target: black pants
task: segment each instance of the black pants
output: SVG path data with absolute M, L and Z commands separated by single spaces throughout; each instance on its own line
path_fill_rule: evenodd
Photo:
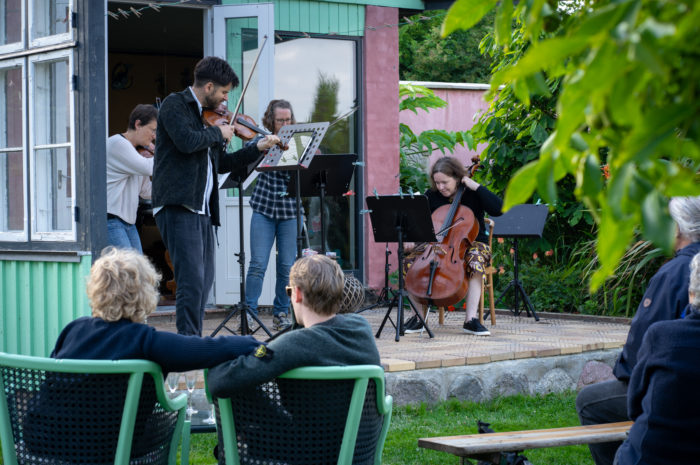
M 614 379 L 586 386 L 579 393 L 576 400 L 577 412 L 582 425 L 587 425 L 626 421 L 630 420 L 627 414 L 627 383 Z M 622 441 L 591 444 L 588 445 L 596 465 L 612 465 L 617 450 Z
M 176 286 L 176 326 L 179 334 L 202 336 L 204 309 L 213 283 L 215 267 L 215 245 L 212 225 L 210 216 L 197 214 L 178 206 L 166 206 L 156 214 L 155 220 L 173 264 Z

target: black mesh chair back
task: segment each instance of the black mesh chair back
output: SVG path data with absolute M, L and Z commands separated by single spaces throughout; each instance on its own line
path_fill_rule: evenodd
M 59 360 L 4 354 L 0 353 L 0 433 L 5 461 L 8 465 L 87 464 L 175 464 L 176 448 L 183 431 L 185 399 L 170 401 L 164 393 L 160 368 L 155 363 L 144 361 L 105 361 Z
M 383 446 L 391 415 L 391 397 L 384 394 L 384 374 L 382 368 L 377 366 L 354 367 L 307 367 L 293 370 L 276 379 L 245 391 L 229 399 L 217 399 L 217 429 L 219 437 L 219 463 L 238 464 L 368 464 L 380 463 Z M 231 446 L 234 450 L 226 452 Z

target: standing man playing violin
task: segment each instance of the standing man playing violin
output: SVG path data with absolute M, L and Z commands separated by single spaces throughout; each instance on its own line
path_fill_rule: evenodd
M 273 304 L 273 330 L 280 331 L 292 326 L 288 318 L 289 298 L 285 289 L 289 282 L 289 273 L 296 256 L 296 205 L 294 197 L 286 195 L 289 178 L 288 172 L 280 171 L 267 171 L 259 175 L 249 203 L 253 211 L 250 227 L 250 238 L 255 237 L 256 241 L 251 241 L 251 259 L 246 278 L 246 303 L 251 310 L 256 312 L 270 253 L 274 242 L 277 246 L 275 296 Z M 280 99 L 269 102 L 262 121 L 264 126 L 275 135 L 283 126 L 296 123 L 291 105 L 288 101 Z
M 107 141 L 106 167 L 107 189 L 107 209 L 108 245 L 123 248 L 132 248 L 142 253 L 141 242 L 135 225 L 139 198 L 151 199 L 151 177 L 153 170 L 153 154 L 158 112 L 153 105 L 138 104 L 131 112 L 126 132 L 109 137 Z
M 430 187 L 426 192 L 431 213 L 444 205 L 449 205 L 454 199 L 460 183 L 465 186 L 460 203 L 472 210 L 475 218 L 479 224 L 479 233 L 466 254 L 464 260 L 469 283 L 466 299 L 466 314 L 463 329 L 466 333 L 479 336 L 487 336 L 491 333 L 481 324 L 476 316 L 481 296 L 481 285 L 485 267 L 490 261 L 491 251 L 487 243 L 489 238 L 485 233 L 484 213 L 494 216 L 501 216 L 502 200 L 482 185 L 473 180 L 459 160 L 453 157 L 442 157 L 435 162 L 430 171 Z M 405 323 L 406 332 L 416 332 L 422 330 L 422 324 L 415 315 Z M 411 258 L 415 259 L 422 251 L 414 251 L 406 262 L 410 268 Z
M 278 136 L 266 136 L 234 153 L 225 153 L 225 146 L 234 134 L 234 129 L 229 124 L 206 127 L 202 120 L 202 108 L 214 109 L 227 99 L 229 91 L 239 83 L 237 76 L 225 60 L 215 57 L 205 57 L 197 63 L 194 72 L 194 85 L 182 91 L 170 94 L 163 102 L 159 111 L 153 179 L 153 202 L 155 219 L 171 258 L 176 282 L 176 325 L 179 334 L 201 335 L 204 309 L 214 278 L 214 263 L 215 255 L 214 228 L 220 226 L 217 174 L 234 171 L 257 159 L 261 153 L 279 142 Z

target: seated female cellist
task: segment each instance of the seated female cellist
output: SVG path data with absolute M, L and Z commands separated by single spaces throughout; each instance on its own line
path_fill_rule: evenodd
M 440 207 L 452 203 L 458 190 L 459 183 L 463 183 L 465 187 L 460 203 L 472 210 L 479 227 L 478 235 L 464 257 L 466 269 L 466 275 L 469 282 L 466 298 L 466 315 L 463 327 L 465 333 L 482 336 L 487 336 L 491 333 L 481 324 L 476 316 L 481 296 L 481 282 L 483 278 L 484 269 L 490 261 L 491 251 L 488 245 L 488 237 L 485 233 L 484 213 L 488 213 L 491 217 L 502 215 L 502 200 L 497 196 L 471 178 L 469 173 L 457 158 L 447 156 L 440 158 L 435 162 L 430 170 L 430 187 L 425 194 L 428 199 L 431 213 Z M 422 330 L 422 324 L 415 315 L 405 323 L 405 332 L 417 332 Z M 406 270 L 410 267 L 413 257 L 409 256 L 406 261 Z M 425 306 L 422 312 L 425 316 Z

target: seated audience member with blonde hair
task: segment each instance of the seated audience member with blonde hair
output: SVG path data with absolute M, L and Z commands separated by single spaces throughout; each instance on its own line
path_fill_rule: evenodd
M 700 297 L 700 254 L 696 254 L 690 264 L 689 304 L 684 319 L 657 322 L 649 327 L 639 348 L 638 359 L 629 381 L 628 398 L 628 414 L 634 422 L 628 437 L 619 448 L 615 460 L 615 464 L 622 465 L 663 463 L 682 464 L 698 463 L 700 459 L 700 443 L 697 438 L 697 432 L 700 428 L 700 404 L 697 400 L 697 388 L 700 383 Z
M 212 367 L 224 361 L 254 352 L 262 344 L 250 336 L 221 336 L 217 338 L 181 335 L 157 330 L 145 324 L 146 317 L 155 310 L 159 299 L 158 288 L 160 276 L 147 258 L 132 249 L 107 248 L 99 259 L 93 264 L 87 284 L 87 294 L 92 310 L 92 317 L 79 318 L 68 324 L 59 336 L 50 357 L 57 358 L 109 360 L 132 359 L 143 359 L 153 361 L 160 365 L 164 372 L 189 370 Z
M 223 363 L 209 371 L 208 383 L 212 396 L 220 398 L 232 397 L 238 390 L 252 387 L 270 380 L 291 369 L 303 366 L 341 366 L 367 364 L 380 365 L 380 358 L 369 323 L 361 316 L 354 314 L 337 314 L 343 296 L 344 276 L 339 264 L 324 255 L 314 255 L 298 259 L 291 269 L 288 290 L 292 303 L 296 320 L 303 328 L 290 331 L 271 341 L 267 347 L 266 354 L 262 351 Z

